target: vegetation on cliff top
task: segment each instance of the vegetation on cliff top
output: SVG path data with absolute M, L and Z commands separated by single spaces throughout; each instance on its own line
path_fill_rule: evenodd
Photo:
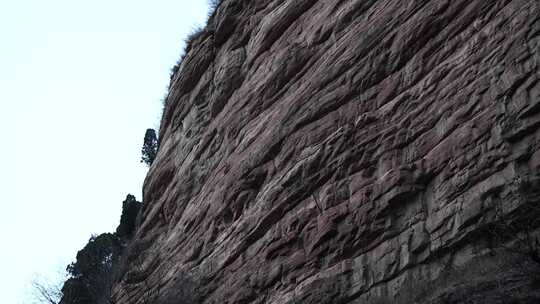
M 112 286 L 118 275 L 121 256 L 135 231 L 136 225 L 136 219 L 142 207 L 142 203 L 137 201 L 134 195 L 128 194 L 122 205 L 122 212 L 120 222 L 115 233 L 106 233 L 91 236 L 87 244 L 77 253 L 76 261 L 67 266 L 66 270 L 67 278 L 62 287 L 50 282 L 33 282 L 35 297 L 40 303 L 53 304 L 105 304 L 112 303 L 111 296 Z

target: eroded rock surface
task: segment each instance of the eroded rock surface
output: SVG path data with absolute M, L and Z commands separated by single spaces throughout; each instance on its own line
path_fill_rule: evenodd
M 528 270 L 537 267 L 525 257 L 505 253 L 492 239 L 493 225 L 502 218 L 517 222 L 539 209 L 524 208 L 540 200 L 540 2 L 536 0 L 259 0 L 255 1 L 223 0 L 203 33 L 194 41 L 178 73 L 173 77 L 161 126 L 159 153 L 145 181 L 144 200 L 146 204 L 124 275 L 114 288 L 118 304 L 149 303 L 150 293 L 154 303 L 182 303 L 181 285 L 197 292 L 189 301 L 205 303 L 480 303 L 539 303 L 538 282 L 523 273 L 515 263 L 525 264 Z

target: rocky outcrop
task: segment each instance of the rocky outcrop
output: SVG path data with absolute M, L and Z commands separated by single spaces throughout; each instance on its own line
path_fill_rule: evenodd
M 534 240 L 540 188 L 540 3 L 535 0 L 335 0 L 222 0 L 205 30 L 194 40 L 177 73 L 173 76 L 161 124 L 159 152 L 145 180 L 143 216 L 128 258 L 131 263 L 113 292 L 119 304 L 164 303 L 173 300 L 205 303 L 508 303 L 512 301 L 536 303 L 540 298 L 534 272 L 537 262 L 506 248 L 518 248 L 521 240 Z

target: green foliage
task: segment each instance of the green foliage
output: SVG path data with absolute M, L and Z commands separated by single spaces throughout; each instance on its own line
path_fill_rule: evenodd
M 85 247 L 77 253 L 76 261 L 68 266 L 66 270 L 69 276 L 62 288 L 62 299 L 59 304 L 112 304 L 111 297 L 111 292 L 112 286 L 120 265 L 121 258 L 127 243 L 133 235 L 136 227 L 136 218 L 143 204 L 137 201 L 134 195 L 128 194 L 122 205 L 122 213 L 120 221 L 115 233 L 104 233 L 100 235 L 92 235 Z
M 105 233 L 98 236 L 92 236 L 86 246 L 77 253 L 76 261 L 67 267 L 67 271 L 70 277 L 65 283 L 62 289 L 63 296 L 60 304 L 93 304 L 110 303 L 111 290 L 113 279 L 113 270 L 122 252 L 122 247 L 119 239 L 115 234 Z
M 141 161 L 149 166 L 152 164 L 157 154 L 158 144 L 156 133 L 154 129 L 147 129 L 144 137 L 143 146 L 141 150 L 142 155 L 141 160 Z
M 77 278 L 99 272 L 108 271 L 112 264 L 113 260 L 120 252 L 120 245 L 118 239 L 114 234 L 109 233 L 105 233 L 98 236 L 92 236 L 86 246 L 78 252 L 76 262 L 69 265 L 67 270 L 72 277 Z
M 138 214 L 142 207 L 142 203 L 136 200 L 135 196 L 128 194 L 122 205 L 122 213 L 119 225 L 116 230 L 116 235 L 121 239 L 127 239 L 131 238 L 134 232 L 136 224 L 136 219 Z
M 174 279 L 172 287 L 162 291 L 164 285 L 152 286 L 148 279 L 148 269 L 143 267 L 146 258 L 153 258 L 160 253 L 153 250 L 151 241 L 131 240 L 137 228 L 137 219 L 140 214 L 142 203 L 137 201 L 134 195 L 128 194 L 123 202 L 121 219 L 115 233 L 105 233 L 92 236 L 84 248 L 77 253 L 76 261 L 67 267 L 69 278 L 65 281 L 61 290 L 62 298 L 58 304 L 113 304 L 112 291 L 113 283 L 121 280 L 130 281 L 130 277 L 143 286 L 139 302 L 143 304 L 192 304 L 201 302 L 201 295 L 199 289 L 199 277 L 194 274 L 181 273 Z M 164 277 L 172 265 L 164 265 L 158 269 L 160 273 L 157 277 Z M 45 294 L 49 296 L 49 289 L 47 289 Z
M 83 280 L 74 278 L 69 278 L 64 284 L 62 290 L 63 295 L 61 300 L 58 304 L 88 304 L 95 303 L 91 294 L 85 284 Z

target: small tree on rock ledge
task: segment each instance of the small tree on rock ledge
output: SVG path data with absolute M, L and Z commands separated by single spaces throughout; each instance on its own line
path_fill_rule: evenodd
M 158 143 L 156 133 L 154 129 L 147 129 L 145 134 L 143 146 L 141 152 L 142 154 L 141 161 L 149 166 L 152 164 L 155 158 L 157 153 Z

